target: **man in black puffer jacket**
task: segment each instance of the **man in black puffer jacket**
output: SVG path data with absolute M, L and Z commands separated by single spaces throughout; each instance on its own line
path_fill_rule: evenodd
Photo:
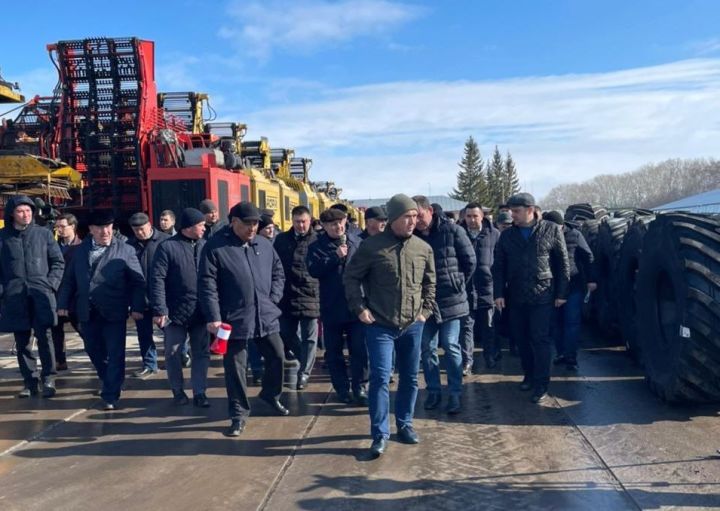
M 425 196 L 416 196 L 412 198 L 418 204 L 418 221 L 415 234 L 430 245 L 433 250 L 435 267 L 437 277 L 436 300 L 436 308 L 433 315 L 424 325 L 421 349 L 421 357 L 428 393 L 424 406 L 428 410 L 437 408 L 441 401 L 441 389 L 439 359 L 437 353 L 438 343 L 442 346 L 445 352 L 445 356 L 449 395 L 446 410 L 447 414 L 458 414 L 461 410 L 462 380 L 462 355 L 459 340 L 461 318 L 469 314 L 466 286 L 475 271 L 476 263 L 475 253 L 468 237 L 463 228 L 449 222 L 444 215 L 433 214 L 433 208 Z
M 311 228 L 311 214 L 306 206 L 296 206 L 292 211 L 292 229 L 277 235 L 274 245 L 282 263 L 285 275 L 285 284 L 283 296 L 280 306 L 282 313 L 280 320 L 281 335 L 285 346 L 286 356 L 290 357 L 290 352 L 299 362 L 297 389 L 302 390 L 307 385 L 315 360 L 318 335 L 318 319 L 320 315 L 319 288 L 318 280 L 309 274 L 306 259 L 309 245 L 317 239 L 317 235 Z
M 24 380 L 24 387 L 17 397 L 26 398 L 37 394 L 40 375 L 42 379 L 44 397 L 52 397 L 55 393 L 54 379 L 56 374 L 56 364 L 54 346 L 49 337 L 49 329 L 57 323 L 55 293 L 59 288 L 64 268 L 63 256 L 49 229 L 34 224 L 33 219 L 36 207 L 32 200 L 25 195 L 10 196 L 6 204 L 4 216 L 5 226 L 0 232 L 0 301 L 1 305 L 0 332 L 13 332 L 17 348 L 18 363 Z M 31 337 L 32 331 L 37 339 L 42 369 L 41 375 L 37 368 L 37 360 L 32 352 Z
M 561 228 L 556 224 L 538 218 L 534 196 L 527 193 L 519 193 L 508 200 L 514 222 L 513 226 L 503 231 L 496 246 L 493 273 L 494 294 L 496 307 L 502 311 L 507 307 L 509 313 L 512 336 L 518 343 L 525 378 L 520 386 L 521 390 L 533 390 L 531 401 L 537 403 L 546 398 L 550 377 L 551 353 L 550 324 L 555 307 L 561 307 L 566 301 L 569 279 L 569 264 L 566 246 Z M 509 303 L 505 302 L 506 293 L 509 297 Z
M 482 206 L 478 203 L 472 202 L 466 206 L 463 224 L 473 247 L 477 262 L 477 267 L 472 279 L 468 282 L 467 291 L 470 314 L 461 320 L 461 337 L 463 345 L 463 374 L 469 374 L 473 366 L 473 351 L 476 340 L 483 348 L 483 353 L 487 369 L 491 369 L 495 367 L 501 355 L 500 347 L 494 332 L 493 320 L 494 312 L 492 269 L 495 246 L 499 238 L 500 233 L 485 216 Z

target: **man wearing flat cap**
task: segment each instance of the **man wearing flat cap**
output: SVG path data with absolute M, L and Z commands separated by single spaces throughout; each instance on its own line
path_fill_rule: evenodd
M 310 275 L 318 279 L 320 294 L 320 307 L 325 347 L 325 359 L 327 363 L 333 387 L 340 402 L 348 404 L 354 399 L 360 405 L 367 406 L 367 383 L 368 377 L 367 352 L 364 326 L 355 315 L 350 312 L 345 295 L 343 276 L 346 266 L 355 254 L 361 242 L 358 237 L 345 231 L 347 216 L 343 211 L 331 208 L 322 212 L 320 217 L 324 230 L 308 248 L 307 265 Z M 349 350 L 351 377 L 349 380 L 343 350 L 346 337 Z
M 141 320 L 146 307 L 145 282 L 142 269 L 133 248 L 113 235 L 113 216 L 107 211 L 92 212 L 89 222 L 90 234 L 77 249 L 70 264 L 66 268 L 58 295 L 58 314 L 66 317 L 73 301 L 86 351 L 102 383 L 101 396 L 105 403 L 104 409 L 108 411 L 116 410 L 125 374 L 126 325 L 129 309 L 134 320 Z
M 288 415 L 289 411 L 280 403 L 283 379 L 284 350 L 278 320 L 281 314 L 278 304 L 282 297 L 284 278 L 282 263 L 269 240 L 256 235 L 261 214 L 251 202 L 240 202 L 230 210 L 231 225 L 210 239 L 203 250 L 199 271 L 198 298 L 210 333 L 215 334 L 223 322 L 231 327 L 227 349 L 223 359 L 229 413 L 231 424 L 224 434 L 233 437 L 241 435 L 250 414 L 246 376 L 248 343 L 255 342 L 265 361 L 265 371 L 259 398 L 265 402 L 279 415 Z
M 414 409 L 418 391 L 417 375 L 419 367 L 423 326 L 433 312 L 435 295 L 435 269 L 433 251 L 429 245 L 413 234 L 418 219 L 418 207 L 415 201 L 402 194 L 392 196 L 387 205 L 389 228 L 382 232 L 363 241 L 355 255 L 346 267 L 344 275 L 345 294 L 351 312 L 366 325 L 366 338 L 369 360 L 369 408 L 372 440 L 370 455 L 376 458 L 384 453 L 388 445 L 390 400 L 389 385 L 394 353 L 396 348 L 396 366 L 399 376 L 398 388 L 395 399 L 395 417 L 398 441 L 408 444 L 416 444 L 420 441 L 413 427 Z
M 569 260 L 561 226 L 539 218 L 534 197 L 528 193 L 520 193 L 511 197 L 508 202 L 514 224 L 501 233 L 495 252 L 493 268 L 493 278 L 495 305 L 500 311 L 509 313 L 511 337 L 518 343 L 524 376 L 519 390 L 531 392 L 531 402 L 538 403 L 546 399 L 549 384 L 552 352 L 550 327 L 555 308 L 563 306 L 567 299 L 569 279 Z
M 384 208 L 377 206 L 372 206 L 374 207 L 367 208 L 364 213 L 365 223 L 365 228 L 359 236 L 363 240 L 380 233 L 385 230 L 388 218 Z
M 209 347 L 209 337 L 198 301 L 197 292 L 198 271 L 201 254 L 205 243 L 203 236 L 205 228 L 205 219 L 203 214 L 195 208 L 186 208 L 180 215 L 179 232 L 159 245 L 155 253 L 150 271 L 149 291 L 153 322 L 164 331 L 164 350 L 167 375 L 175 405 L 185 405 L 190 401 L 184 391 L 182 351 L 188 337 L 192 354 L 191 379 L 193 394 L 193 404 L 198 407 L 209 408 L 209 402 L 206 396 L 207 378 L 210 358 Z
M 135 235 L 126 242 L 135 249 L 137 257 L 140 263 L 146 282 L 149 282 L 149 271 L 157 246 L 171 236 L 153 227 L 147 214 L 140 212 L 133 214 L 129 219 L 129 223 Z M 135 377 L 143 378 L 158 373 L 157 351 L 153 336 L 153 326 L 152 315 L 150 310 L 149 293 L 148 289 L 146 300 L 146 308 L 143 312 L 143 319 L 135 321 L 138 339 L 139 349 L 142 362 L 142 367 L 134 373 Z
M 200 202 L 198 209 L 205 215 L 206 229 L 205 228 L 204 238 L 208 239 L 213 236 L 223 228 L 228 225 L 226 221 L 220 218 L 220 213 L 215 203 L 210 199 L 205 199 Z

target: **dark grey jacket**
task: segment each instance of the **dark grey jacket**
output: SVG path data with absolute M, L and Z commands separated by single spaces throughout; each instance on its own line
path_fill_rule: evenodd
M 281 262 L 270 241 L 257 235 L 251 243 L 245 243 L 230 229 L 225 229 L 207 242 L 201 256 L 198 286 L 198 297 L 203 314 L 207 322 L 222 321 L 231 325 L 231 339 L 249 339 L 279 332 L 279 319 L 281 312 L 277 304 L 281 301 L 284 282 L 284 276 Z
M 468 284 L 467 289 L 468 301 L 470 310 L 476 310 L 482 307 L 492 307 L 494 302 L 493 289 L 492 267 L 494 260 L 494 253 L 495 247 L 500 236 L 500 231 L 494 227 L 488 219 L 484 218 L 482 223 L 482 227 L 477 237 L 473 238 L 467 228 L 468 236 L 473 247 L 476 256 L 477 266 L 472 278 Z
M 519 227 L 514 225 L 502 232 L 495 250 L 493 271 L 494 298 L 504 298 L 508 292 L 511 304 L 541 304 L 550 303 L 557 299 L 566 299 L 568 293 L 569 273 L 569 262 L 564 237 L 561 226 L 545 220 L 537 220 L 533 227 L 528 241 L 524 238 Z
M 192 240 L 179 233 L 161 243 L 155 252 L 150 271 L 149 287 L 150 305 L 153 316 L 168 316 L 171 322 L 184 326 L 190 326 L 204 321 L 197 299 L 198 271 L 203 247 L 206 243 L 204 239 Z
M 15 196 L 8 200 L 5 210 L 5 227 L 0 230 L 0 331 L 7 332 L 25 331 L 34 328 L 46 328 L 57 323 L 55 294 L 61 282 L 64 266 L 64 260 L 61 251 L 50 230 L 31 223 L 25 230 L 19 231 L 14 228 L 11 214 L 17 206 L 24 204 L 30 206 L 35 212 L 35 204 L 26 196 Z
M 285 287 L 280 307 L 284 314 L 296 317 L 315 318 L 320 317 L 319 284 L 317 279 L 311 276 L 308 270 L 306 260 L 309 245 L 317 239 L 317 234 L 312 231 L 301 237 L 296 236 L 292 227 L 289 231 L 278 234 L 273 245 L 281 260 L 285 276 Z
M 126 242 L 135 249 L 137 257 L 143 272 L 146 282 L 149 282 L 149 271 L 156 251 L 159 245 L 164 241 L 171 237 L 165 233 L 154 227 L 153 233 L 150 239 L 142 241 L 134 236 Z M 149 286 L 146 295 L 146 304 L 148 308 L 150 307 L 149 294 Z
M 569 291 L 585 291 L 587 282 L 597 282 L 595 275 L 594 258 L 592 251 L 580 230 L 571 226 L 567 226 L 564 231 L 565 240 L 568 253 L 568 257 L 570 265 L 570 278 Z
M 435 313 L 437 322 L 447 321 L 468 315 L 469 309 L 466 289 L 466 285 L 470 280 L 475 270 L 476 262 L 475 252 L 466 233 L 462 227 L 451 223 L 443 216 L 433 215 L 433 222 L 429 233 L 427 237 L 418 231 L 414 232 L 418 237 L 429 244 L 433 248 L 436 279 L 436 292 L 435 299 L 437 306 Z
M 58 309 L 73 309 L 71 304 L 75 303 L 75 310 L 79 321 L 84 322 L 90 319 L 92 309 L 108 321 L 123 321 L 127 319 L 129 306 L 133 312 L 145 313 L 145 280 L 134 248 L 113 236 L 109 246 L 97 261 L 96 269 L 92 273 L 89 261 L 89 253 L 92 246 L 92 237 L 88 236 L 76 250 L 65 272 L 58 296 Z

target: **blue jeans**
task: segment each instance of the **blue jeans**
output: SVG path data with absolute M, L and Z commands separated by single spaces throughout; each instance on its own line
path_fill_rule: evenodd
M 560 308 L 555 310 L 555 314 L 552 332 L 555 344 L 557 354 L 576 361 L 580 332 L 582 308 L 582 304 L 584 296 L 581 290 L 571 291 L 567 298 L 567 302 Z
M 339 394 L 348 393 L 352 384 L 352 390 L 356 397 L 361 388 L 367 386 L 368 376 L 368 359 L 365 338 L 365 325 L 358 321 L 344 323 L 323 323 L 324 340 L 326 345 L 325 358 L 334 390 Z M 347 369 L 343 351 L 344 345 L 343 333 L 346 333 L 350 362 L 351 381 L 348 380 Z
M 152 314 L 150 310 L 144 311 L 143 319 L 135 321 L 137 332 L 140 355 L 142 360 L 143 368 L 149 369 L 154 371 L 158 371 L 157 351 L 153 336 L 153 329 Z
M 418 391 L 417 373 L 419 369 L 421 340 L 423 323 L 415 322 L 403 330 L 385 327 L 376 324 L 366 325 L 366 338 L 369 360 L 369 410 L 371 425 L 371 435 L 373 439 L 380 437 L 390 438 L 389 421 L 390 404 L 389 383 L 393 361 L 393 352 L 396 351 L 396 366 L 399 376 L 398 388 L 395 398 L 395 408 L 396 424 L 398 428 L 411 425 Z
M 461 322 L 460 318 L 438 324 L 435 319 L 431 318 L 425 323 L 422 335 L 422 361 L 424 375 L 428 392 L 435 393 L 441 393 L 440 368 L 440 363 L 437 351 L 439 343 L 444 350 L 449 393 L 458 396 L 462 395 L 462 354 L 459 339 Z

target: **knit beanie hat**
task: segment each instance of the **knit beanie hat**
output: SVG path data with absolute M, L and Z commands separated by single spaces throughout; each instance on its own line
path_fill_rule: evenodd
M 389 223 L 391 224 L 408 211 L 418 209 L 417 203 L 405 194 L 396 194 L 387 202 L 386 209 Z
M 182 211 L 180 218 L 180 229 L 192 227 L 200 223 L 205 223 L 205 217 L 203 213 L 197 209 L 193 208 L 187 208 Z
M 203 214 L 207 214 L 218 209 L 214 202 L 209 199 L 205 199 L 201 201 L 199 205 L 199 209 Z
M 542 214 L 542 218 L 545 220 L 550 221 L 559 225 L 563 225 L 563 216 L 557 211 L 547 211 Z

